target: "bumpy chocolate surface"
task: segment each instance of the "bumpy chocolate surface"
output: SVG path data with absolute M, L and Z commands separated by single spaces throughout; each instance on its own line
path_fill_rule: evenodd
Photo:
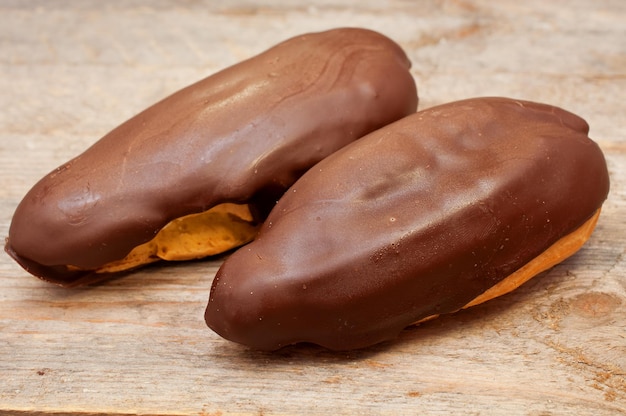
M 363 347 L 394 338 L 402 329 L 426 317 L 456 311 L 544 251 L 558 239 L 574 231 L 595 213 L 608 195 L 609 181 L 605 160 L 598 146 L 587 137 L 588 124 L 577 116 L 553 106 L 502 98 L 479 98 L 447 104 L 416 113 L 379 130 L 346 147 L 314 166 L 287 191 L 269 216 L 255 241 L 239 249 L 222 265 L 214 282 L 205 315 L 207 325 L 223 337 L 255 348 L 271 350 L 296 342 L 308 342 L 339 350 Z
M 167 222 L 184 215 L 203 211 L 223 202 L 273 203 L 301 174 L 317 162 L 343 146 L 365 134 L 415 111 L 417 104 L 416 86 L 409 71 L 410 63 L 398 44 L 378 33 L 360 29 L 338 29 L 292 38 L 250 59 L 217 73 L 170 96 L 117 127 L 76 158 L 61 166 L 37 183 L 18 206 L 11 224 L 5 250 L 31 273 L 55 282 L 68 283 L 84 276 L 89 270 L 122 258 L 134 247 L 150 240 Z M 67 271 L 68 264 L 88 271 Z

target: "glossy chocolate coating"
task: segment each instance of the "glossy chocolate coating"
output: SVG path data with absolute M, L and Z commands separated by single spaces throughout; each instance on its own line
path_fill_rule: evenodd
M 409 71 L 410 62 L 400 47 L 385 36 L 368 30 L 347 28 L 299 36 L 288 40 L 254 57 L 215 74 L 172 95 L 135 116 L 109 133 L 80 155 L 52 172 L 35 185 L 16 209 L 5 250 L 32 274 L 57 283 L 70 284 L 99 266 L 123 258 L 132 248 L 149 240 L 169 221 L 185 215 L 203 211 L 224 202 L 271 204 L 305 171 L 320 160 L 357 138 L 415 111 L 417 104 L 416 86 Z M 65 265 L 75 266 L 88 271 L 69 272 Z
M 448 104 L 421 111 L 372 133 L 336 152 L 309 170 L 283 196 L 268 217 L 255 241 L 239 249 L 223 263 L 214 282 L 205 315 L 207 325 L 225 338 L 259 349 L 270 350 L 298 342 L 308 342 L 339 350 L 364 347 L 395 337 L 402 329 L 428 316 L 456 311 L 544 251 L 557 240 L 575 230 L 594 214 L 608 195 L 609 181 L 605 160 L 598 146 L 587 137 L 588 124 L 576 115 L 551 106 L 503 98 L 478 98 Z

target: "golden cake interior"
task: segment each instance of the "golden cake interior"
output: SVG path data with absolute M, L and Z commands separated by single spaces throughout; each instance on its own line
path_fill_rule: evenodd
M 597 223 L 601 209 L 599 208 L 590 219 L 581 226 L 571 233 L 563 237 L 538 256 L 504 279 L 465 305 L 462 309 L 469 308 L 510 292 L 514 290 L 535 276 L 561 262 L 578 251 L 590 237 Z M 418 324 L 435 318 L 439 315 L 433 315 L 415 322 Z
M 170 222 L 157 233 L 153 239 L 136 247 L 123 259 L 108 263 L 95 270 L 96 273 L 112 273 L 128 270 L 160 260 L 177 261 L 196 259 L 219 254 L 240 246 L 249 242 L 254 239 L 260 225 L 255 223 L 249 208 L 247 204 L 223 203 L 201 213 L 193 214 L 178 218 Z M 72 265 L 70 269 L 77 270 Z

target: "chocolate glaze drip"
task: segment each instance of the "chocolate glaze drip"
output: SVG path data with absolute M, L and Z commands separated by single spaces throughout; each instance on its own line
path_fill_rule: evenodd
M 221 267 L 214 282 L 205 315 L 208 326 L 227 339 L 260 349 L 270 350 L 298 342 L 308 342 L 339 350 L 364 347 L 393 338 L 405 327 L 431 315 L 454 312 L 543 252 L 560 238 L 574 231 L 595 213 L 608 195 L 609 181 L 605 160 L 598 146 L 587 137 L 588 124 L 576 115 L 552 106 L 503 98 L 478 98 L 452 103 L 421 111 L 381 129 L 349 145 L 314 166 L 289 189 L 270 214 L 255 241 L 235 252 Z
M 399 46 L 381 34 L 363 29 L 337 29 L 321 33 L 302 35 L 283 42 L 261 54 L 217 73 L 172 95 L 135 116 L 109 133 L 82 154 L 53 171 L 34 186 L 17 207 L 6 244 L 6 251 L 28 271 L 47 280 L 69 284 L 85 277 L 89 270 L 122 258 L 136 246 L 150 240 L 169 221 L 185 215 L 203 211 L 223 202 L 252 203 L 262 219 L 279 195 L 312 165 L 357 138 L 415 111 L 417 104 L 416 86 L 409 71 L 410 62 Z M 83 271 L 67 271 L 66 265 L 78 266 Z

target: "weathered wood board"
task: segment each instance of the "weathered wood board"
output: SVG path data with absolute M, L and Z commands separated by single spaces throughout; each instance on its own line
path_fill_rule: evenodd
M 152 267 L 105 284 L 72 290 L 58 288 L 31 277 L 3 253 L 0 258 L 0 414 L 144 414 L 169 415 L 284 414 L 440 414 L 605 415 L 626 414 L 626 31 L 626 2 L 619 0 L 525 1 L 453 0 L 251 1 L 86 1 L 2 0 L 0 10 L 0 236 L 6 236 L 12 213 L 22 196 L 42 176 L 81 151 L 119 123 L 173 91 L 296 34 L 341 26 L 361 26 L 381 31 L 399 42 L 409 54 L 420 93 L 420 108 L 473 96 L 500 95 L 557 104 L 588 119 L 592 136 L 605 151 L 613 185 L 595 234 L 579 253 L 514 292 L 483 305 L 406 330 L 396 341 L 354 352 L 334 353 L 312 346 L 291 347 L 275 353 L 259 353 L 223 340 L 206 328 L 202 316 L 212 278 L 223 259 Z

